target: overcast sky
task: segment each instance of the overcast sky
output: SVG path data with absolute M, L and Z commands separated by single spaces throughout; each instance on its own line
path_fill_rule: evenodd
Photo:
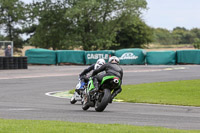
M 149 8 L 145 14 L 144 12 L 144 16 L 143 18 L 148 25 L 153 27 L 158 28 L 156 27 L 166 28 L 170 30 L 178 26 L 187 28 L 188 29 L 197 28 L 195 27 L 200 28 L 200 15 L 199 17 L 200 11 L 200 0 L 146 0 L 148 4 L 148 8 Z
M 149 5 L 147 5 L 149 9 L 143 14 L 143 18 L 148 25 L 155 28 L 159 27 L 169 29 L 167 30 L 171 30 L 174 28 L 178 26 L 187 28 L 188 29 L 196 28 L 200 28 L 200 15 L 199 17 L 200 11 L 200 0 L 146 0 L 148 4 Z M 32 0 L 21 0 L 27 3 L 32 2 Z

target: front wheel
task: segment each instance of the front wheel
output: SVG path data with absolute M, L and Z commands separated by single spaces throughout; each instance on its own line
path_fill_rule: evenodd
M 72 104 L 74 104 L 78 101 L 75 99 L 75 93 L 70 100 L 71 105 Z
M 81 103 L 82 101 L 82 109 L 84 110 L 88 110 L 90 106 L 89 105 L 89 97 L 87 93 L 83 94 L 83 97 Z
M 95 104 L 95 109 L 97 112 L 101 112 L 104 111 L 104 110 L 107 106 L 111 98 L 111 93 L 109 89 L 104 89 L 104 91 L 98 98 Z

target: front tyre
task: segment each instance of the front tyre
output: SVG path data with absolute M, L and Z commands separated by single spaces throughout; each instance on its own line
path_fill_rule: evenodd
M 99 96 L 95 104 L 95 110 L 98 112 L 100 112 L 104 111 L 104 110 L 108 104 L 111 98 L 111 93 L 109 89 L 104 89 L 104 93 L 101 93 L 103 94 Z
M 88 110 L 90 106 L 89 107 L 89 102 L 87 101 L 89 101 L 88 97 L 89 97 L 86 92 L 84 95 L 83 93 L 83 97 L 81 103 L 82 101 L 82 109 L 84 110 Z
M 73 104 L 75 104 L 77 101 L 74 96 L 74 94 L 70 100 L 70 103 Z

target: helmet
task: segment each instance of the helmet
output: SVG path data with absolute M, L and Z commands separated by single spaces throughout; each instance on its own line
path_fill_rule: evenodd
M 95 65 L 95 68 L 93 69 L 98 69 L 99 68 L 103 65 L 105 64 L 105 60 L 103 59 L 98 59 Z
M 115 64 L 119 64 L 120 62 L 119 58 L 115 56 L 111 56 L 113 57 L 110 57 L 108 62 L 111 63 Z

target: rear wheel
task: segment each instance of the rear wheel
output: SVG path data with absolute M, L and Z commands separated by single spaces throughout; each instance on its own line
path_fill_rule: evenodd
M 95 109 L 97 112 L 101 112 L 104 111 L 104 110 L 108 104 L 111 98 L 111 93 L 109 89 L 104 89 L 104 93 L 103 91 L 102 95 L 99 96 L 95 104 Z

